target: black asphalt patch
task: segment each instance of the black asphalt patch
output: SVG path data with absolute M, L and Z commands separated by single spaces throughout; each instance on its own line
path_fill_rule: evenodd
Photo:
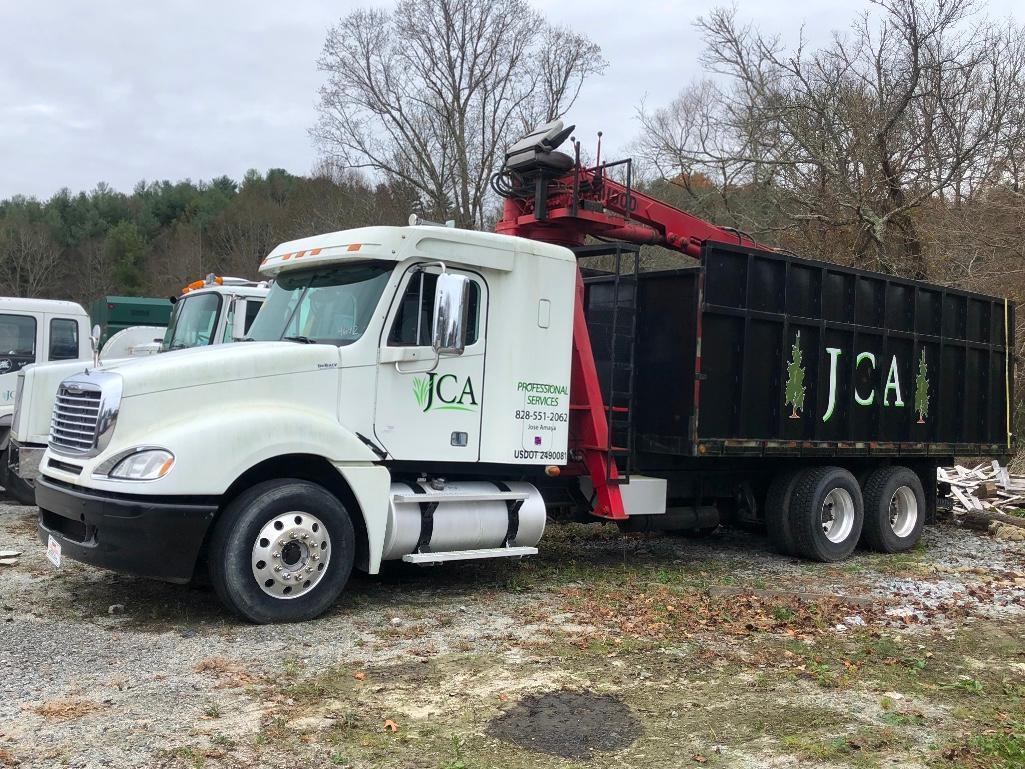
M 631 746 L 643 733 L 643 728 L 628 706 L 615 697 L 588 692 L 560 691 L 526 697 L 492 722 L 489 729 L 491 736 L 527 749 L 571 759 L 588 759 L 594 751 L 616 751 Z

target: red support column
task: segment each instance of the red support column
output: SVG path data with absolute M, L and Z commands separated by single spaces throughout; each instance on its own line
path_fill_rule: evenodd
M 578 267 L 575 296 L 570 401 L 570 451 L 581 452 L 586 472 L 591 476 L 596 495 L 593 515 L 613 520 L 621 520 L 627 518 L 623 505 L 618 479 L 618 469 L 610 453 L 610 441 L 607 414 L 603 401 L 584 311 L 584 286 L 582 276 Z

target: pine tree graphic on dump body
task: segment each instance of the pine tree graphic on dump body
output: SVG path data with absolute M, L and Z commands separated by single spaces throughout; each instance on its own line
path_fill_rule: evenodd
M 789 419 L 800 419 L 799 410 L 803 411 L 804 406 L 805 394 L 803 359 L 800 343 L 800 331 L 797 331 L 791 353 L 791 359 L 787 367 L 787 373 L 788 377 L 785 388 L 785 405 L 790 405 L 792 409 Z
M 920 356 L 918 370 L 916 377 L 916 385 L 914 407 L 918 414 L 918 424 L 924 424 L 929 412 L 929 393 L 928 370 L 925 354 L 925 350 L 923 349 Z

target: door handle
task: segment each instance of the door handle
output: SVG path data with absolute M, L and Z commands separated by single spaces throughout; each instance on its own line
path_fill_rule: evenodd
M 430 348 L 408 347 L 385 347 L 380 349 L 379 360 L 382 363 L 397 363 L 429 359 L 433 358 L 433 352 Z

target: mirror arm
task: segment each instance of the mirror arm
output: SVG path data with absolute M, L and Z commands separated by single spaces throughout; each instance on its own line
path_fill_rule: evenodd
M 442 260 L 436 260 L 419 263 L 414 267 L 414 271 L 419 272 L 426 272 L 427 267 L 438 265 L 441 269 L 441 273 L 444 274 L 448 271 L 445 264 Z

